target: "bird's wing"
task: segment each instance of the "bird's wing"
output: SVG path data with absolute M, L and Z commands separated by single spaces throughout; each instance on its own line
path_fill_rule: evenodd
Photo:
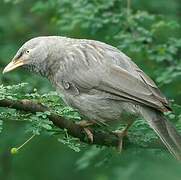
M 160 110 L 166 110 L 164 103 L 165 103 L 164 99 L 160 95 L 158 99 L 158 93 L 155 92 L 158 90 L 156 90 L 145 81 L 143 81 L 134 76 L 120 67 L 116 65 L 111 65 L 110 67 L 109 65 L 110 72 L 104 76 L 98 88 L 100 88 L 100 89 L 118 96 L 126 98 L 129 101 L 134 101 L 138 103 L 153 107 Z
M 85 92 L 89 91 L 91 89 L 95 89 L 100 90 L 106 92 L 126 101 L 136 102 L 142 104 L 158 109 L 162 111 L 167 110 L 168 103 L 165 97 L 161 93 L 155 83 L 125 55 L 117 49 L 111 46 L 107 45 L 103 43 L 99 43 L 95 41 L 71 47 L 71 53 L 66 53 L 65 61 L 66 67 L 65 73 L 68 80 L 75 84 L 75 85 L 80 91 Z

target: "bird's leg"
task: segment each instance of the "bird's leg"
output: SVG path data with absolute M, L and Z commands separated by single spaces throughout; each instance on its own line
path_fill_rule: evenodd
M 96 125 L 96 122 L 88 120 L 83 120 L 79 122 L 76 122 L 76 124 L 83 128 L 87 136 L 91 143 L 93 143 L 93 135 L 89 127 L 90 126 L 94 125 L 95 123 Z
M 122 150 L 123 142 L 123 138 L 128 135 L 128 130 L 133 123 L 134 122 L 129 122 L 131 123 L 128 123 L 126 127 L 122 130 L 119 130 L 113 131 L 113 135 L 114 133 L 119 139 L 118 145 L 117 148 L 120 153 Z

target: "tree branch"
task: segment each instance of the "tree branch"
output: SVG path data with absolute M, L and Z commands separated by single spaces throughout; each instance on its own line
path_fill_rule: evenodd
M 48 117 L 50 121 L 52 121 L 54 125 L 62 129 L 67 129 L 68 134 L 76 138 L 78 138 L 83 142 L 90 144 L 94 144 L 104 146 L 112 146 L 117 147 L 119 140 L 117 136 L 110 132 L 100 131 L 92 129 L 91 129 L 94 139 L 93 143 L 89 141 L 85 132 L 83 128 L 72 121 L 58 115 L 54 113 L 51 113 Z M 4 100 L 0 100 L 0 107 L 4 107 L 11 108 L 22 111 L 34 113 L 39 112 L 51 111 L 49 108 L 39 103 L 36 103 L 32 101 L 28 100 L 16 100 L 2 99 Z M 163 146 L 159 143 L 152 143 L 147 146 L 147 147 L 152 148 L 160 148 Z M 125 144 L 126 146 L 129 145 L 133 144 L 128 139 Z M 134 146 L 140 147 L 144 147 L 142 145 L 134 144 Z

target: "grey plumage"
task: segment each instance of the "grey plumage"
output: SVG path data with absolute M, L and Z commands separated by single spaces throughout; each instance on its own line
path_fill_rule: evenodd
M 178 159 L 181 159 L 181 140 L 180 136 L 174 127 L 163 117 L 162 113 L 170 110 L 167 99 L 162 94 L 153 81 L 127 56 L 115 47 L 109 45 L 98 41 L 82 39 L 75 39 L 56 36 L 50 36 L 48 37 L 40 37 L 32 39 L 24 44 L 18 51 L 13 60 L 15 62 L 19 59 L 23 60 L 23 66 L 30 70 L 38 73 L 48 78 L 55 87 L 64 97 L 65 102 L 69 105 L 79 110 L 79 112 L 86 116 L 91 120 L 104 123 L 116 120 L 122 120 L 123 115 L 126 113 L 133 115 L 142 115 L 148 123 L 158 135 L 171 153 Z M 28 49 L 29 53 L 25 53 Z

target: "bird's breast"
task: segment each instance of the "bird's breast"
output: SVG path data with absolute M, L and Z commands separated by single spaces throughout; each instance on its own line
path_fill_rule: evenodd
M 130 115 L 135 113 L 134 107 L 131 107 L 132 105 L 128 103 L 114 100 L 109 98 L 106 93 L 101 92 L 97 90 L 92 90 L 95 92 L 91 93 L 83 93 L 75 96 L 65 91 L 61 92 L 63 93 L 63 98 L 66 104 L 76 109 L 83 115 L 87 117 L 88 119 L 93 120 L 99 122 L 108 122 L 113 121 L 122 120 L 122 115 L 126 113 L 127 114 L 128 109 L 130 114 Z M 130 106 L 129 108 L 127 107 Z

